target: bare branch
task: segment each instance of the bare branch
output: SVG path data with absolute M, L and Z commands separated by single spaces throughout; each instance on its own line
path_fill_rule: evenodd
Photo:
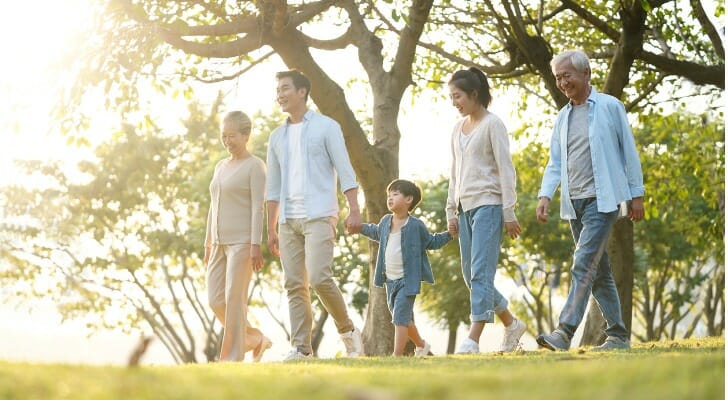
M 604 22 L 598 17 L 589 12 L 584 8 L 580 6 L 572 0 L 562 0 L 563 5 L 603 33 L 616 43 L 619 42 L 620 36 L 620 32 L 614 29 L 605 22 Z
M 164 262 L 162 257 L 159 264 L 163 272 L 169 293 L 171 297 L 175 310 L 178 315 L 188 339 L 190 353 L 194 354 L 195 350 L 195 340 L 193 335 L 188 325 L 187 321 L 184 317 L 177 294 L 173 287 L 171 277 L 167 266 Z
M 638 58 L 658 68 L 667 74 L 674 75 L 686 78 L 696 84 L 701 85 L 708 84 L 716 86 L 721 89 L 725 89 L 725 67 L 724 63 L 708 66 L 697 64 L 693 62 L 670 59 L 669 57 L 663 56 L 644 50 L 639 53 Z
M 324 40 L 313 38 L 309 36 L 302 33 L 301 34 L 308 46 L 319 49 L 324 50 L 335 50 L 342 49 L 353 43 L 352 42 L 352 38 L 353 34 L 351 25 L 346 32 L 336 38 Z
M 444 50 L 438 46 L 420 41 L 418 45 L 435 53 L 451 61 L 467 67 L 475 66 L 482 70 L 489 75 L 502 75 L 514 71 L 518 66 L 518 64 L 512 57 L 508 64 L 502 65 L 488 66 L 476 64 L 472 59 L 468 59 L 455 55 Z
M 203 36 L 216 37 L 243 34 L 253 34 L 258 33 L 260 29 L 259 19 L 254 16 L 246 15 L 244 16 L 239 16 L 230 21 L 224 22 L 219 24 L 207 25 L 195 25 L 191 26 L 183 23 L 178 22 L 174 24 L 157 24 L 159 28 L 167 30 L 179 36 Z
M 308 21 L 314 17 L 320 14 L 325 11 L 338 2 L 338 0 L 322 0 L 317 2 L 305 4 L 295 10 L 296 11 L 291 18 L 290 22 L 293 26 L 297 26 Z
M 351 22 L 352 38 L 353 44 L 357 46 L 359 59 L 371 82 L 381 81 L 385 73 L 383 66 L 384 60 L 382 54 L 383 45 L 381 41 L 378 37 L 368 30 L 363 17 L 359 11 L 358 7 L 354 1 L 346 0 L 344 6 Z
M 262 41 L 258 38 L 248 35 L 234 40 L 221 43 L 203 43 L 186 40 L 174 32 L 160 27 L 159 33 L 163 40 L 186 53 L 197 55 L 202 57 L 217 58 L 228 58 L 243 55 L 258 49 L 263 45 Z
M 700 1 L 696 0 L 690 0 L 691 7 L 695 15 L 701 26 L 708 36 L 717 54 L 722 59 L 726 58 L 725 57 L 724 47 L 720 36 L 714 26 L 709 19 Z
M 417 46 L 418 42 L 428 18 L 430 10 L 432 6 L 433 0 L 413 0 L 412 4 L 409 10 L 409 15 L 406 27 L 400 32 L 400 39 L 397 51 L 391 73 L 395 78 L 395 85 L 398 86 L 397 91 L 402 91 L 411 84 L 411 72 Z
M 663 81 L 666 76 L 664 73 L 660 73 L 656 79 L 650 83 L 650 85 L 644 90 L 642 92 L 638 97 L 633 100 L 625 106 L 627 112 L 629 112 L 636 107 L 637 107 L 640 102 L 649 96 L 655 94 L 655 90 L 659 84 Z

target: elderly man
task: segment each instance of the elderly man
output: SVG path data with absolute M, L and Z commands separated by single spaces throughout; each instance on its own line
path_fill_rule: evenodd
M 558 328 L 549 334 L 542 334 L 537 337 L 537 344 L 551 350 L 568 350 L 575 331 L 583 318 L 590 293 L 595 297 L 607 322 L 606 341 L 593 350 L 629 349 L 630 335 L 623 322 L 618 294 L 605 251 L 610 231 L 618 216 L 620 203 L 627 202 L 627 213 L 633 222 L 640 221 L 644 217 L 643 196 L 645 191 L 640 163 L 632 132 L 629 126 L 624 106 L 617 98 L 597 92 L 590 84 L 591 71 L 588 57 L 581 51 L 567 51 L 552 59 L 551 66 L 559 88 L 571 101 L 559 111 L 552 135 L 549 161 L 545 169 L 539 196 L 540 200 L 536 212 L 538 220 L 546 222 L 550 200 L 557 187 L 561 185 L 561 218 L 569 220 L 576 247 L 571 271 L 572 280 L 567 300 L 560 314 Z

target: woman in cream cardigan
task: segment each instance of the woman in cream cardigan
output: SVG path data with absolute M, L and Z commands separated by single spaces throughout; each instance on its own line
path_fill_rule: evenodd
M 508 302 L 493 286 L 504 226 L 512 240 L 520 234 L 521 229 L 514 212 L 516 201 L 516 174 L 510 157 L 508 133 L 502 121 L 487 109 L 492 100 L 486 76 L 478 68 L 456 71 L 449 82 L 450 95 L 452 103 L 464 118 L 457 123 L 452 133 L 451 143 L 452 161 L 446 210 L 449 232 L 454 236 L 459 234 L 462 270 L 465 282 L 470 290 L 471 312 L 471 330 L 456 352 L 460 354 L 479 353 L 479 341 L 485 323 L 493 323 L 496 314 L 505 326 L 501 351 L 508 352 L 515 350 L 527 326 L 515 318 L 507 309 Z
M 240 111 L 232 111 L 223 118 L 221 141 L 231 156 L 217 162 L 210 186 L 211 201 L 207 223 L 204 260 L 207 265 L 207 276 L 209 304 L 224 328 L 219 361 L 242 361 L 246 352 L 252 350 L 254 362 L 260 361 L 264 352 L 271 346 L 271 341 L 259 330 L 250 326 L 247 320 L 247 305 L 248 291 L 253 271 L 260 271 L 263 265 L 263 258 L 260 244 L 262 239 L 265 180 L 265 166 L 262 160 L 251 154 L 246 146 L 250 136 L 252 125 L 250 118 Z

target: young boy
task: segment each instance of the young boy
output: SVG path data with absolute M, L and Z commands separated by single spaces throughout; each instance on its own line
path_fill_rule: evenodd
M 421 201 L 421 190 L 415 183 L 405 180 L 395 180 L 387 187 L 387 206 L 392 213 L 384 216 L 378 224 L 362 224 L 361 233 L 371 239 L 380 243 L 375 270 L 374 285 L 378 287 L 386 286 L 388 306 L 392 316 L 392 322 L 395 326 L 394 356 L 402 356 L 408 337 L 416 345 L 415 356 L 422 357 L 429 355 L 430 347 L 420 336 L 414 322 L 413 308 L 416 295 L 420 292 L 420 285 L 422 281 L 434 283 L 433 274 L 425 250 L 430 249 L 439 249 L 453 239 L 448 232 L 430 234 L 422 221 L 408 214 Z

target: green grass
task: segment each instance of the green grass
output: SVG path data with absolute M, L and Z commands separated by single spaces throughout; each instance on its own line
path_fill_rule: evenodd
M 13 363 L 0 363 L 0 400 L 93 399 L 314 399 L 319 400 L 342 399 L 362 400 L 427 399 L 590 399 L 725 399 L 725 345 L 722 337 L 634 345 L 629 352 L 592 353 L 575 350 L 563 353 L 554 353 L 543 350 L 523 354 L 433 357 L 425 359 L 401 358 L 328 359 L 297 363 L 237 364 L 217 364 L 133 368 Z

